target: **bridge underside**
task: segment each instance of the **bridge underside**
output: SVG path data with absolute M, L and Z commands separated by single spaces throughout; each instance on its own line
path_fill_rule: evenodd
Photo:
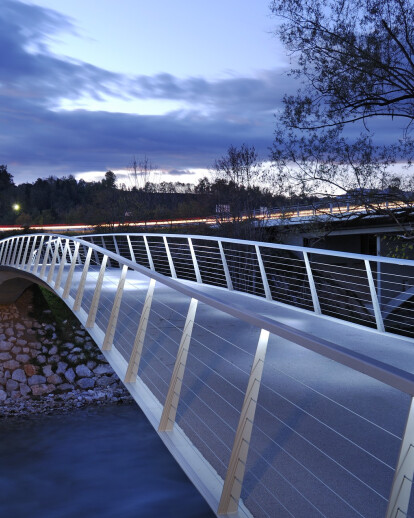
M 20 272 L 13 268 L 4 267 L 0 267 L 0 304 L 10 304 L 16 301 L 29 286 L 33 284 L 38 284 L 50 290 L 50 286 L 43 282 L 39 278 L 28 273 Z

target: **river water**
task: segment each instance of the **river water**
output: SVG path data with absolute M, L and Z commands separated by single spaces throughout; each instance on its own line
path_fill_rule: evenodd
M 0 518 L 152 518 L 156 517 L 203 518 L 213 518 L 214 514 L 176 463 L 136 404 L 82 409 L 68 414 L 7 420 L 0 418 Z

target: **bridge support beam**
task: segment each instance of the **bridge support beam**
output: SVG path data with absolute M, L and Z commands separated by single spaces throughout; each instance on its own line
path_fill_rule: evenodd
M 267 347 L 269 336 L 269 332 L 262 329 L 259 338 L 255 356 L 253 362 L 245 396 L 236 433 L 228 468 L 219 505 L 218 510 L 218 514 L 232 514 L 238 511 L 239 503 L 245 471 L 255 413 Z
M 414 399 L 412 397 L 405 429 L 401 444 L 400 451 L 389 500 L 386 518 L 402 518 L 407 516 L 408 512 L 408 506 L 410 500 L 414 471 Z
M 149 285 L 143 309 L 142 311 L 138 328 L 134 342 L 124 381 L 128 383 L 132 383 L 136 382 L 140 362 L 146 333 L 147 326 L 149 319 L 150 312 L 156 281 L 151 278 Z
M 171 431 L 174 425 L 179 401 L 182 384 L 192 333 L 198 301 L 197 299 L 192 298 L 190 304 L 187 315 L 172 375 L 158 430 L 159 431 Z

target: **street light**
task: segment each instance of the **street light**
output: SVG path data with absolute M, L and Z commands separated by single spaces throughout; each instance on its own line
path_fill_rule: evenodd
M 17 212 L 18 211 L 19 211 L 21 207 L 20 208 L 20 204 L 16 203 L 15 202 L 12 206 L 13 210 Z

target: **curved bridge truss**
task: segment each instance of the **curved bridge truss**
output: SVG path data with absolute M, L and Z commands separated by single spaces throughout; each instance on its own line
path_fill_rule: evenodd
M 83 324 L 178 461 L 217 515 L 262 516 L 399 518 L 414 515 L 409 503 L 414 469 L 414 378 L 407 361 L 413 358 L 412 339 L 397 337 L 395 333 L 411 336 L 411 307 L 391 303 L 414 286 L 413 262 L 269 244 L 194 236 L 116 234 L 75 238 L 39 233 L 0 240 L 0 268 L 10 275 L 43 284 L 60 296 Z M 345 346 L 347 335 L 354 341 L 373 342 L 383 354 L 383 359 Z M 316 331 L 318 326 L 334 329 L 331 341 Z M 389 352 L 402 358 L 400 365 L 394 365 Z M 389 311 L 389 307 L 401 308 L 400 315 Z

